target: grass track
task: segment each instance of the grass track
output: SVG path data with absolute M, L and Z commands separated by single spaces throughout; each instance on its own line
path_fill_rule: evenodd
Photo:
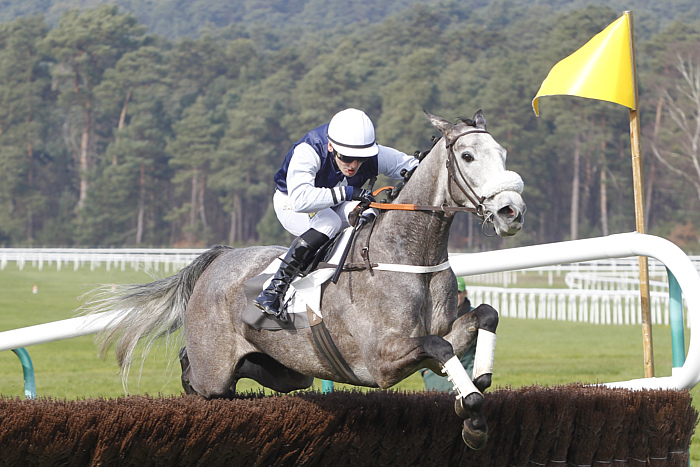
M 553 385 L 574 382 L 611 382 L 643 377 L 642 340 L 640 326 L 601 326 L 589 324 L 502 318 L 499 327 L 495 365 L 494 386 L 517 387 L 536 384 Z M 143 272 L 127 271 L 106 271 L 104 267 L 90 271 L 87 266 L 75 272 L 72 268 L 57 271 L 55 265 L 40 271 L 28 265 L 22 272 L 11 263 L 0 274 L 0 331 L 18 328 L 72 317 L 76 308 L 80 306 L 79 296 L 101 284 L 151 281 L 151 277 Z M 110 398 L 124 396 L 124 392 L 115 362 L 111 354 L 106 361 L 99 358 L 92 336 L 27 347 L 34 364 L 38 396 L 72 399 L 101 397 Z M 181 393 L 179 365 L 173 356 L 168 359 L 164 348 L 155 347 L 141 368 L 133 367 L 129 385 L 130 392 L 135 394 L 168 395 Z M 16 356 L 10 351 L 0 353 L 0 395 L 22 397 L 24 393 L 21 366 Z M 653 331 L 656 376 L 669 376 L 672 364 L 670 328 L 657 325 Z M 403 390 L 423 390 L 422 378 L 414 374 L 396 387 Z M 691 447 L 691 465 L 700 466 L 700 434 L 695 434 Z M 257 390 L 261 387 L 248 379 L 238 383 L 241 390 Z M 697 409 L 700 392 L 700 385 L 691 391 Z M 31 293 L 34 285 L 39 289 L 37 294 Z

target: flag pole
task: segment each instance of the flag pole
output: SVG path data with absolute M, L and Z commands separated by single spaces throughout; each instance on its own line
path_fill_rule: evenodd
M 631 60 L 632 59 L 635 107 L 630 109 L 630 133 L 634 194 L 636 229 L 638 233 L 645 233 L 645 227 L 643 177 L 641 153 L 641 128 L 638 107 L 638 96 L 637 73 L 632 11 L 625 11 L 629 21 Z M 646 256 L 638 256 L 639 266 L 640 296 L 643 344 L 644 374 L 647 378 L 654 377 L 654 368 L 653 345 L 651 321 L 648 261 Z

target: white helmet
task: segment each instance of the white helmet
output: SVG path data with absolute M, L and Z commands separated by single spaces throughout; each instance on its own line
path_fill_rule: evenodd
M 336 114 L 331 120 L 328 129 L 328 137 L 331 144 L 340 155 L 356 158 L 368 158 L 377 155 L 378 149 L 375 139 L 375 134 L 374 127 L 371 120 L 363 111 L 352 108 L 348 108 Z

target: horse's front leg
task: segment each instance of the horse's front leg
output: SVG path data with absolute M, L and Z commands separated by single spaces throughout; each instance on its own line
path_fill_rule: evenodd
M 453 346 L 456 355 L 463 355 L 472 344 L 476 337 L 476 349 L 474 361 L 472 379 L 477 388 L 482 392 L 491 386 L 496 342 L 496 329 L 499 321 L 498 312 L 488 304 L 482 304 L 470 312 L 455 320 L 450 331 L 444 338 Z
M 455 406 L 456 413 L 464 420 L 462 434 L 464 442 L 472 449 L 480 449 L 485 446 L 487 439 L 487 428 L 486 419 L 483 413 L 483 406 L 484 398 L 480 391 L 474 384 L 454 352 L 452 345 L 443 338 L 433 335 L 410 338 L 388 338 L 379 343 L 376 349 L 374 363 L 370 371 L 381 388 L 389 387 L 403 379 L 406 375 L 426 365 L 431 366 L 436 362 L 454 385 L 458 394 Z

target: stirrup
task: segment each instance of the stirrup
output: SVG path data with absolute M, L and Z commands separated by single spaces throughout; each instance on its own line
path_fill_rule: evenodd
M 277 309 L 277 313 L 270 313 L 269 311 L 261 309 L 264 314 L 271 316 L 279 321 L 284 323 L 288 323 L 289 321 L 289 315 L 286 309 L 278 310 Z
M 256 307 L 259 308 L 264 315 L 268 315 L 280 321 L 285 323 L 289 322 L 289 316 L 285 308 L 280 303 L 281 310 L 278 309 L 276 310 L 271 307 L 267 307 L 257 301 L 257 297 L 253 302 Z

